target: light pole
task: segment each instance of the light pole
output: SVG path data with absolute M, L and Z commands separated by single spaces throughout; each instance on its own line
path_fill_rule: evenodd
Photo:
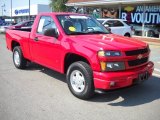
M 1 6 L 2 10 L 2 17 L 3 15 L 3 6 Z
M 30 19 L 30 0 L 29 1 L 29 21 Z
M 11 23 L 12 21 L 12 0 L 11 1 Z

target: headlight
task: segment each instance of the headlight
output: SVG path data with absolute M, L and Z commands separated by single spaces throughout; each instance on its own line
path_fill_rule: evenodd
M 121 52 L 119 51 L 99 51 L 98 54 L 99 57 L 103 57 L 107 56 L 108 57 L 112 57 L 121 56 Z
M 102 72 L 103 71 L 115 71 L 124 70 L 125 69 L 125 65 L 124 62 L 100 62 Z

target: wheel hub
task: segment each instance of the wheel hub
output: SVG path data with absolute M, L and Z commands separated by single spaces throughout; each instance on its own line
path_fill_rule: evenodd
M 85 86 L 85 80 L 83 75 L 80 71 L 76 70 L 72 71 L 70 78 L 71 85 L 74 90 L 74 91 L 78 92 L 82 92 L 84 90 Z
M 14 61 L 16 65 L 20 65 L 20 57 L 18 51 L 15 51 L 14 54 Z

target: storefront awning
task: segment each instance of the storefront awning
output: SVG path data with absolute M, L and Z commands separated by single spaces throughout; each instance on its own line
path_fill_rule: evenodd
M 126 4 L 131 3 L 129 4 L 142 3 L 149 3 L 153 2 L 151 3 L 156 2 L 160 2 L 160 0 L 69 0 L 66 4 L 66 6 L 93 6 L 97 5 L 112 4 Z

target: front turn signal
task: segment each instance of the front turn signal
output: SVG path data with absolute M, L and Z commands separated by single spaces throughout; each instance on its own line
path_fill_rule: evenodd
M 106 62 L 101 61 L 100 63 L 101 69 L 102 71 L 106 71 Z

